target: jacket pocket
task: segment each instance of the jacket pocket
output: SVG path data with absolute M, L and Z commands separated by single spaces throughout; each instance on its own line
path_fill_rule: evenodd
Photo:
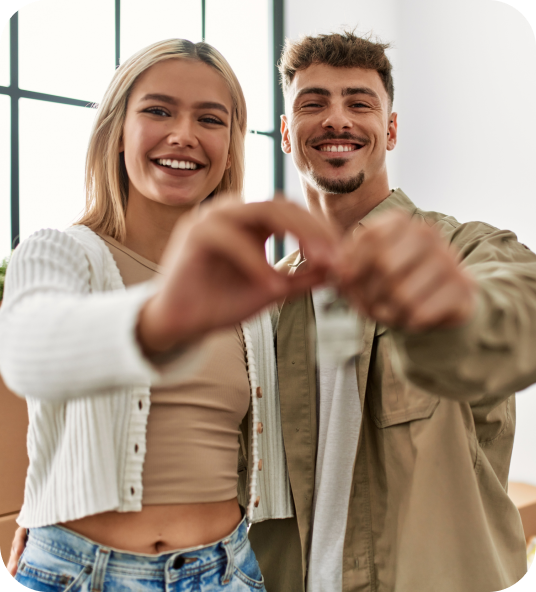
M 381 325 L 377 325 L 373 344 L 367 391 L 367 397 L 374 422 L 379 429 L 411 421 L 431 418 L 440 401 L 439 396 L 423 391 L 411 383 L 396 371 L 393 366 L 394 344 L 388 329 Z

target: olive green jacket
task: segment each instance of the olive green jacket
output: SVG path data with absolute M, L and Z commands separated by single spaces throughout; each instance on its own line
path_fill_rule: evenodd
M 477 314 L 465 327 L 411 335 L 389 329 L 367 319 L 364 334 L 364 350 L 356 366 L 363 415 L 353 476 L 343 557 L 343 591 L 348 592 L 491 592 L 510 587 L 526 573 L 525 541 L 519 513 L 507 494 L 507 482 L 515 428 L 515 392 L 536 381 L 536 255 L 517 241 L 515 234 L 478 222 L 462 224 L 444 214 L 420 211 L 401 190 L 396 190 L 359 223 L 365 227 L 372 216 L 395 206 L 439 229 L 457 250 L 480 287 Z M 280 311 L 276 344 L 283 434 L 296 518 L 267 521 L 252 525 L 249 536 L 264 575 L 268 592 L 299 592 L 304 590 L 310 539 L 317 439 L 316 350 L 312 301 L 310 295 L 285 301 Z M 280 262 L 294 274 L 308 264 L 298 252 Z

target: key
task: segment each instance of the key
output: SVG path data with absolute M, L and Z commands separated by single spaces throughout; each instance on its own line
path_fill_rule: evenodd
M 360 354 L 362 350 L 363 321 L 358 314 L 338 292 L 335 288 L 330 288 L 326 299 L 320 308 L 315 309 L 318 351 L 320 359 L 331 364 L 343 364 L 353 357 Z

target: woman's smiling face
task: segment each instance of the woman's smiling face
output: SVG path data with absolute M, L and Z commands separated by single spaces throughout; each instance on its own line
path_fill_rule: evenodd
M 174 58 L 159 62 L 144 72 L 135 83 L 129 98 L 120 149 L 124 151 L 125 163 L 129 179 L 129 201 L 141 197 L 169 206 L 190 207 L 197 205 L 217 187 L 230 163 L 229 153 L 231 122 L 233 109 L 231 96 L 224 78 L 212 67 L 202 62 L 185 58 Z

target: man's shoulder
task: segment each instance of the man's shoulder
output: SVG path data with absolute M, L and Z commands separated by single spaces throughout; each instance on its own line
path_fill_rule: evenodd
M 412 215 L 422 219 L 428 226 L 432 226 L 438 229 L 444 237 L 459 248 L 468 243 L 482 239 L 489 235 L 499 232 L 510 232 L 508 231 L 503 231 L 485 222 L 476 220 L 467 222 L 461 222 L 453 216 L 435 211 L 427 211 L 417 207 Z M 513 238 L 516 238 L 512 232 Z
M 504 245 L 508 243 L 514 250 L 520 249 L 524 254 L 528 249 L 519 243 L 516 234 L 509 230 L 497 228 L 488 223 L 481 221 L 460 222 L 455 217 L 440 212 L 423 210 L 413 203 L 407 195 L 400 189 L 396 189 L 390 196 L 388 207 L 399 207 L 407 211 L 411 216 L 421 218 L 423 222 L 438 229 L 441 233 L 464 257 L 474 252 L 478 247 L 479 251 L 485 250 L 484 245 L 489 244 L 492 251 L 499 244 Z

